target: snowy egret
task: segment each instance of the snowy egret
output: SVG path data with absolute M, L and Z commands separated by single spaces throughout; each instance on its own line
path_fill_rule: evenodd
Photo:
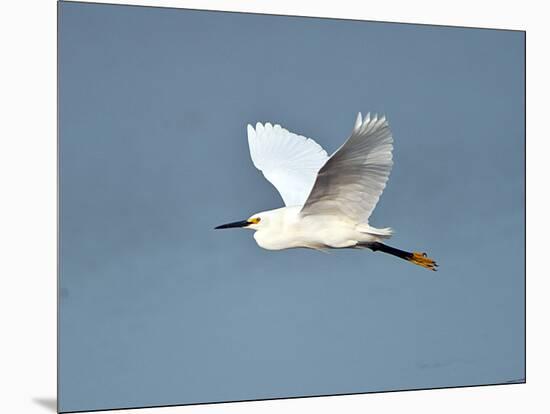
M 249 148 L 253 163 L 276 188 L 284 201 L 285 207 L 254 214 L 247 219 L 218 226 L 216 229 L 243 228 L 255 230 L 254 237 L 260 247 L 270 250 L 279 250 L 293 248 L 330 249 L 349 248 L 362 249 L 366 248 L 390 254 L 431 270 L 436 270 L 437 264 L 424 253 L 404 251 L 381 243 L 392 236 L 392 228 L 376 228 L 369 225 L 368 220 L 386 185 L 392 166 L 393 137 L 386 118 L 367 115 L 364 120 L 359 112 L 350 137 L 330 158 L 326 151 L 313 140 L 293 133 L 278 125 L 257 123 L 255 128 L 249 124 L 247 128 Z

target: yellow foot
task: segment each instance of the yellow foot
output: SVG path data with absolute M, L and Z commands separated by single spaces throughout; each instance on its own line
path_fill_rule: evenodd
M 427 257 L 426 253 L 414 252 L 413 252 L 411 257 L 407 259 L 409 261 L 415 264 L 426 268 L 430 270 L 436 271 L 438 266 L 436 262 L 433 260 Z

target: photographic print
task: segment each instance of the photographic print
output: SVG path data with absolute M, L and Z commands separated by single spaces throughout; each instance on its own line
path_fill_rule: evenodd
M 146 407 L 516 383 L 525 383 L 525 32 L 520 31 L 60 1 L 58 5 L 59 210 L 58 401 L 60 412 Z

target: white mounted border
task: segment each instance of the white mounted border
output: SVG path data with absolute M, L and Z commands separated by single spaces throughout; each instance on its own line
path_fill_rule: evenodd
M 496 7 L 493 1 L 476 1 L 446 2 L 426 1 L 378 1 L 374 2 L 345 0 L 333 1 L 293 1 L 283 0 L 277 1 L 255 0 L 164 0 L 114 0 L 110 1 L 100 0 L 84 0 L 80 2 L 147 6 L 225 11 L 230 11 L 297 16 L 319 17 L 427 24 L 462 26 L 520 30 L 524 30 L 525 26 L 521 17 L 526 11 L 522 4 L 504 1 Z

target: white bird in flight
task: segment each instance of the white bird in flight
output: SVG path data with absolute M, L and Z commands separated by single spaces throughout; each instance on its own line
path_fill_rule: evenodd
M 330 158 L 326 151 L 312 139 L 293 133 L 278 125 L 256 123 L 256 127 L 247 126 L 249 148 L 253 163 L 276 188 L 284 201 L 285 207 L 256 213 L 246 220 L 220 225 L 215 229 L 244 228 L 255 230 L 254 237 L 260 247 L 270 250 L 279 250 L 293 248 L 308 248 L 320 250 L 346 248 L 369 249 L 390 254 L 431 270 L 437 270 L 437 264 L 424 253 L 405 251 L 383 244 L 392 234 L 392 228 L 376 228 L 369 225 L 368 220 L 386 185 L 392 166 L 393 137 L 386 118 L 367 115 L 364 120 L 359 112 L 350 137 Z

